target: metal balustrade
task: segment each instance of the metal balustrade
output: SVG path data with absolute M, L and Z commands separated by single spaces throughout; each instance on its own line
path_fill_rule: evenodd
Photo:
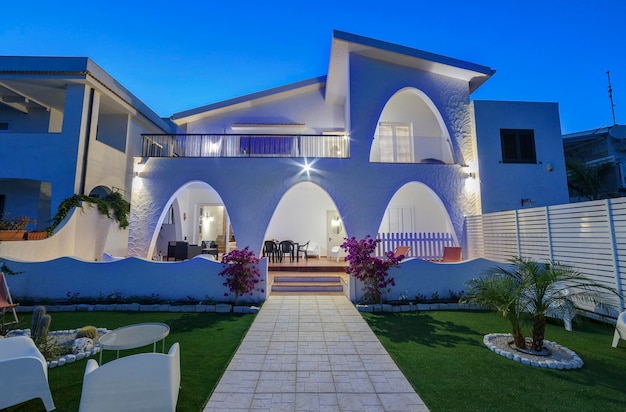
M 143 134 L 142 157 L 272 157 L 349 158 L 349 138 L 345 135 L 292 135 L 270 134 L 149 134 Z

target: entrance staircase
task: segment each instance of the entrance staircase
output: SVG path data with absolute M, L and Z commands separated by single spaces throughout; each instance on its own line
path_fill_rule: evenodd
M 274 279 L 271 288 L 271 294 L 290 295 L 316 294 L 331 295 L 343 295 L 343 285 L 342 278 L 345 278 L 343 266 L 297 266 L 293 265 L 285 266 L 276 266 L 270 265 L 269 270 Z

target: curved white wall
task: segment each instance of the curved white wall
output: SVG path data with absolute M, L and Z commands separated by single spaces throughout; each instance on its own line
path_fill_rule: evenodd
M 128 230 L 119 228 L 118 223 L 100 214 L 95 206 L 91 207 L 83 202 L 83 211 L 76 207 L 53 236 L 42 240 L 0 242 L 0 256 L 5 258 L 30 262 L 41 262 L 69 256 L 88 261 L 98 261 L 102 259 L 102 254 L 105 252 L 115 256 L 126 256 L 128 245 Z

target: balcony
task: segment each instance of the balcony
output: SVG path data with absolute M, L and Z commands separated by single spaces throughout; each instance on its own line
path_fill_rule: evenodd
M 142 157 L 149 157 L 258 157 L 321 158 L 349 158 L 349 137 L 345 135 L 293 135 L 271 134 L 149 134 L 143 134 Z

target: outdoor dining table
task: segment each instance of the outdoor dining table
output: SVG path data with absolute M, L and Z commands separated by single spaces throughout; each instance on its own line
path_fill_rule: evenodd
M 153 351 L 156 352 L 156 345 L 158 341 L 162 340 L 162 352 L 164 352 L 165 346 L 165 339 L 169 334 L 170 328 L 167 324 L 161 323 L 140 323 L 126 326 L 110 331 L 103 335 L 99 340 L 99 345 L 101 349 L 100 354 L 100 365 L 102 365 L 102 352 L 105 350 L 117 350 L 117 358 L 119 358 L 119 351 L 121 350 L 137 348 L 153 344 Z

